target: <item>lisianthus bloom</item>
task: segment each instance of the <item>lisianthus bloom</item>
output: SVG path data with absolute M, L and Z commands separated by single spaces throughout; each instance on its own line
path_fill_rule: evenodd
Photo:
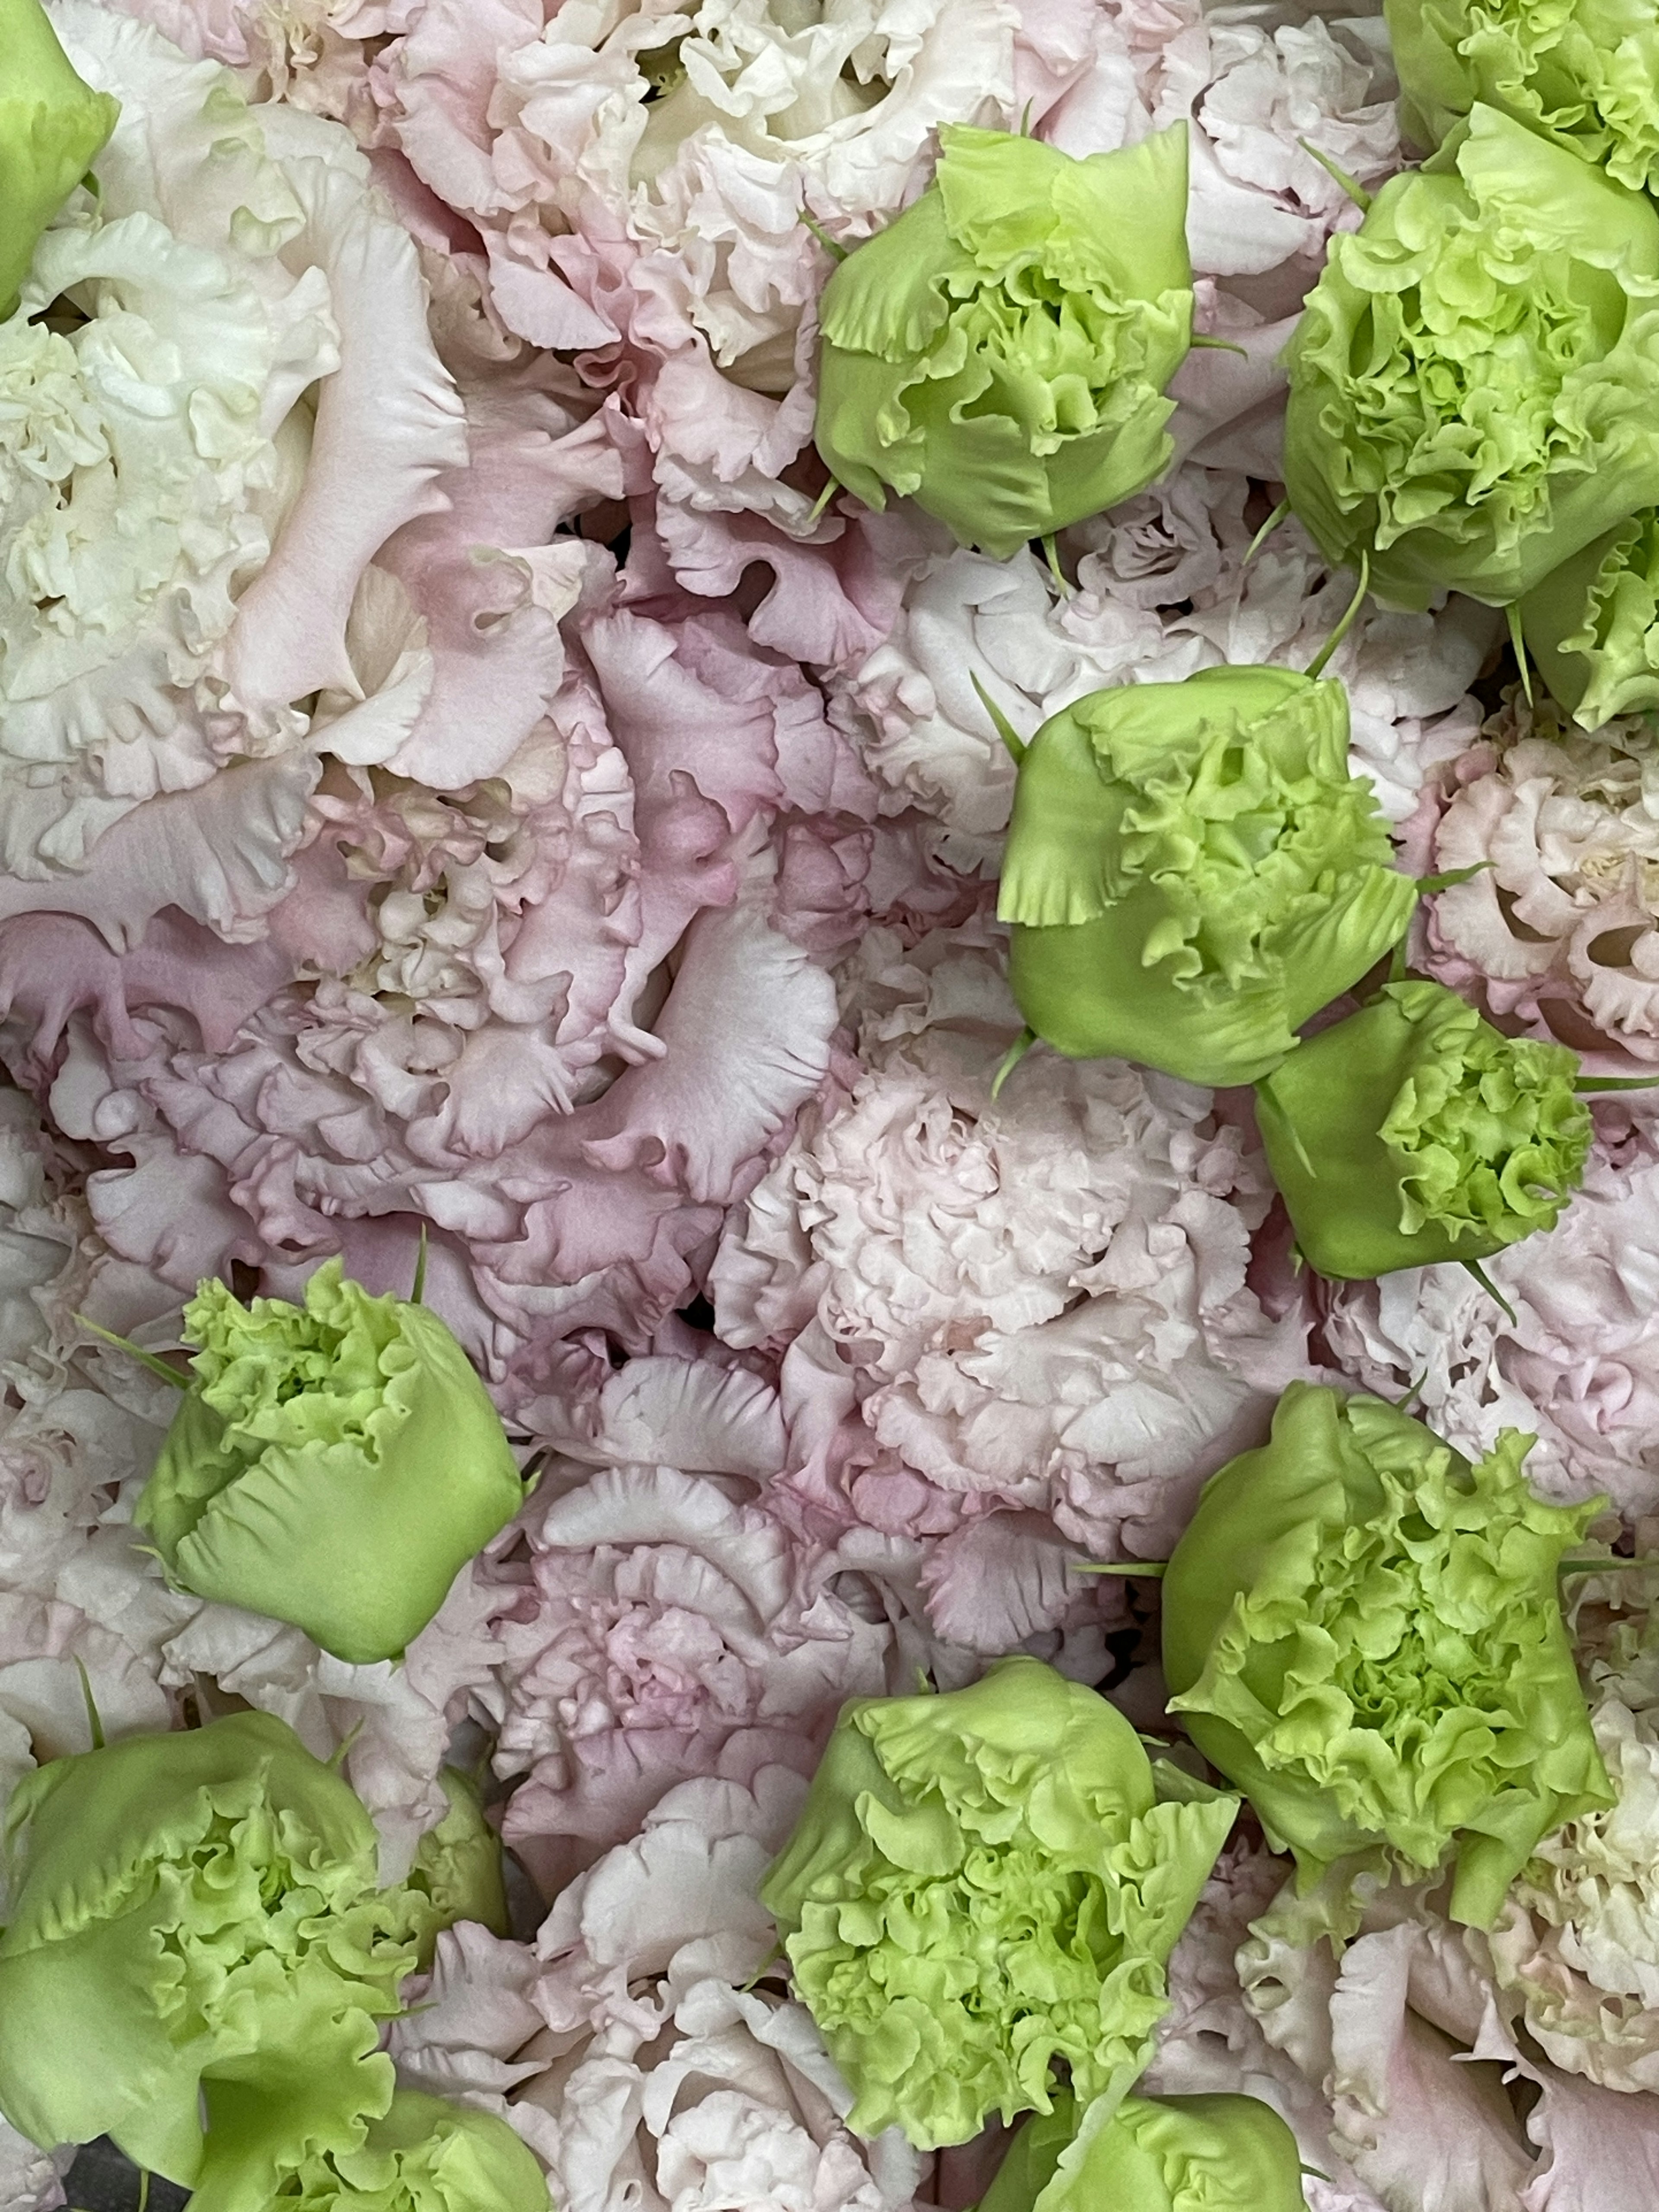
M 1039 1035 L 1071 1056 L 1120 1055 L 1202 1085 L 1236 1085 L 1266 1073 L 1297 1046 L 1296 1028 L 1355 982 L 1405 931 L 1416 901 L 1415 885 L 1393 866 L 1391 845 L 1370 784 L 1347 774 L 1348 710 L 1343 687 L 1274 667 L 1207 669 L 1180 684 L 1129 684 L 1091 694 L 1045 722 L 1024 754 L 1004 864 L 998 914 L 1012 926 L 1009 979 L 1026 1022 Z
M 1192 275 L 1186 241 L 1187 138 L 1182 125 L 1115 152 L 1076 159 L 1039 142 L 1005 132 L 946 125 L 934 183 L 921 199 L 836 269 L 823 293 L 816 437 L 819 453 L 836 477 L 872 507 L 885 507 L 885 487 L 914 498 L 967 544 L 999 556 L 1142 490 L 1166 465 L 1174 449 L 1164 427 L 1175 406 L 1164 390 L 1191 345 Z
M 359 2148 L 367 2120 L 386 2112 L 394 2089 L 391 2061 L 378 2052 L 379 2020 L 398 2010 L 398 1992 L 435 1918 L 431 1901 L 413 1888 L 377 1889 L 375 1829 L 353 1791 L 273 1716 L 248 1711 L 194 1731 L 135 1737 L 49 1763 L 20 1782 L 7 1808 L 9 1915 L 0 1944 L 0 2107 L 14 2125 L 45 2148 L 109 2135 L 137 2161 L 190 2187 L 203 2174 L 204 2103 L 216 2159 L 298 2163 L 308 2154 Z M 260 2212 L 264 2197 L 230 2194 L 216 2212 Z
M 1595 730 L 1618 715 L 1650 712 L 1659 705 L 1659 509 L 1649 507 L 1628 517 L 1543 579 L 1520 604 L 1525 647 L 1536 662 L 1553 696 L 1584 730 Z
M 1477 1261 L 1555 1222 L 1583 1177 L 1594 1129 L 1589 1111 L 1575 1088 L 1579 1060 L 1566 1047 L 1505 1036 L 1444 985 L 1419 980 L 1387 985 L 1373 1001 L 1310 1041 L 1257 1086 L 1257 1117 L 1271 1170 L 1285 1199 L 1302 1256 L 1321 1274 L 1350 1280 L 1447 1261 Z
M 1532 1439 L 1506 1430 L 1492 1452 L 1473 1466 L 1415 1419 L 1381 1401 L 1296 1382 L 1282 1396 L 1268 1444 L 1236 1458 L 1211 1479 L 1164 1577 L 1163 1659 L 1172 1705 L 1206 1758 L 1249 1797 L 1274 1848 L 1291 1850 L 1305 1879 L 1347 1856 L 1382 1849 L 1417 1870 L 1453 1863 L 1452 1916 L 1468 1924 L 1490 1926 L 1510 1880 L 1549 1831 L 1609 1797 L 1557 1598 L 1558 1565 L 1605 1502 L 1561 1509 L 1540 1503 L 1522 1473 Z
M 396 1656 L 437 1612 L 459 1571 L 518 1510 L 524 1488 L 499 1418 L 459 1342 L 428 1308 L 391 1295 L 374 1297 L 346 1279 L 338 1260 L 325 1262 L 307 1282 L 304 1307 L 263 1297 L 245 1306 L 222 1282 L 204 1281 L 184 1314 L 196 1380 L 183 1399 L 135 1513 L 175 1581 L 195 1594 L 295 1623 L 335 1656 L 358 1664 Z
M 1134 2207 L 1134 2212 L 1305 2212 L 1299 2151 L 1292 2130 L 1271 2106 L 1250 2095 L 1220 2094 L 1152 2098 L 1127 2095 L 1110 2113 L 1103 2105 L 1079 2113 L 1071 2097 L 1056 2098 L 1054 2112 L 1025 2121 L 979 2205 L 982 2212 L 1094 2212 L 1097 2207 Z
M 283 2207 L 283 2212 L 548 2212 L 549 2189 L 536 2158 L 507 2124 L 491 2112 L 462 2106 L 417 2091 L 398 2089 L 383 2116 L 370 2120 L 360 2146 L 313 2150 L 295 2166 L 284 2168 L 258 2154 L 239 2159 L 210 2137 L 205 2181 L 191 2201 L 199 2212 L 227 2212 L 231 2206 Z
M 1659 216 L 1651 202 L 1492 108 L 1478 105 L 1425 166 L 1384 185 L 1356 234 L 1338 235 L 1290 347 L 1285 474 L 1293 507 L 1328 558 L 1354 565 L 1367 558 L 1373 587 L 1399 605 L 1420 608 L 1445 587 L 1508 606 L 1626 515 L 1659 502 Z
M 0 320 L 10 319 L 40 234 L 82 179 L 114 128 L 120 104 L 108 94 L 94 92 L 72 68 L 39 0 L 0 0 L 0 40 L 6 55 L 6 79 L 0 94 L 0 204 L 5 210 L 3 234 L 0 235 Z
M 1659 182 L 1659 13 L 1650 0 L 1387 0 L 1384 9 L 1401 88 L 1401 121 L 1406 135 L 1421 147 L 1437 146 L 1477 102 L 1483 102 L 1594 163 L 1601 163 L 1622 184 L 1640 191 Z
M 896 2124 L 919 2148 L 963 2142 L 978 2132 L 989 2112 L 1050 2111 L 1055 2063 L 1064 2063 L 1079 2100 L 1127 2087 L 1146 2062 L 1152 2030 L 1167 2005 L 1164 1966 L 1232 1822 L 1237 1802 L 1147 1757 L 1130 1723 L 1102 1698 L 1031 1657 L 996 1662 L 976 1685 L 944 1695 L 853 1700 L 843 1709 L 791 1841 L 762 1886 L 762 1899 L 776 1917 L 797 1987 L 855 2096 L 848 2124 L 867 2135 Z

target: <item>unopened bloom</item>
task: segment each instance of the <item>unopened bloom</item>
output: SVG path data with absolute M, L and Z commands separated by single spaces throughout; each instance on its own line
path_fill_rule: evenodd
M 307 1282 L 304 1307 L 263 1297 L 245 1306 L 222 1282 L 204 1281 L 184 1316 L 197 1380 L 183 1400 L 135 1513 L 177 1583 L 196 1594 L 294 1622 L 333 1655 L 357 1664 L 395 1656 L 435 1615 L 459 1571 L 519 1510 L 524 1489 L 499 1417 L 459 1342 L 434 1312 L 411 1301 L 367 1292 L 328 1261 Z
M 762 1899 L 776 1917 L 798 1989 L 856 2096 L 848 2124 L 866 2135 L 897 2124 L 919 2148 L 964 2142 L 992 2112 L 1049 2111 L 1059 2063 L 1079 2100 L 1127 2087 L 1150 2056 L 1150 2033 L 1167 2006 L 1164 1966 L 1232 1823 L 1237 1802 L 1149 1758 L 1128 1722 L 1104 1699 L 1032 1658 L 1000 1660 L 976 1685 L 944 1695 L 851 1700 L 843 1710 L 791 1841 L 763 1885 Z
M 1472 1925 L 1491 1926 L 1509 1883 L 1550 1830 L 1610 1798 L 1557 1596 L 1559 1564 L 1605 1501 L 1564 1510 L 1538 1501 L 1522 1473 L 1532 1440 L 1510 1430 L 1474 1466 L 1416 1420 L 1381 1401 L 1297 1382 L 1284 1393 L 1267 1445 L 1237 1457 L 1210 1480 L 1164 1578 L 1163 1656 L 1172 1705 L 1205 1756 L 1249 1796 L 1274 1849 L 1290 1849 L 1307 1876 L 1350 1856 L 1381 1850 L 1423 1872 L 1453 1863 L 1452 1916 Z
M 1117 151 L 1076 159 L 1034 138 L 947 124 L 933 186 L 836 270 L 823 293 L 816 440 L 835 477 L 872 507 L 885 507 L 885 489 L 912 496 L 960 539 L 1000 556 L 1139 492 L 1164 469 L 1174 449 L 1164 427 L 1175 407 L 1164 391 L 1190 347 L 1194 291 L 1186 238 L 1187 142 L 1184 124 Z
M 0 46 L 4 52 L 5 82 L 0 94 L 0 206 L 5 212 L 0 229 L 0 320 L 10 319 L 40 234 L 90 167 L 114 129 L 120 105 L 112 95 L 93 91 L 73 70 L 39 0 L 0 0 Z
M 1358 1012 L 1313 1038 L 1257 1086 L 1257 1116 L 1269 1163 L 1291 1216 L 1301 1255 L 1321 1274 L 1350 1280 L 1447 1261 L 1479 1261 L 1538 1230 L 1552 1228 L 1583 1177 L 1593 1132 L 1589 1112 L 1575 1088 L 1579 1060 L 1566 1047 L 1505 1036 L 1455 993 L 1437 982 L 1413 981 L 1389 985 Z
M 1348 704 L 1341 685 L 1270 667 L 1222 667 L 1172 684 L 1128 684 L 1090 694 L 1046 721 L 1024 754 L 1003 869 L 999 915 L 1012 926 L 1009 981 L 1034 1031 L 1070 1056 L 1120 1055 L 1194 1082 L 1222 1086 L 1254 1080 L 1294 1050 L 1297 1026 L 1358 981 L 1403 933 L 1416 902 L 1416 886 L 1393 866 L 1390 842 L 1370 784 L 1348 774 Z
M 1285 483 L 1296 510 L 1328 558 L 1356 566 L 1364 558 L 1376 592 L 1402 606 L 1421 608 L 1448 587 L 1496 606 L 1510 605 L 1628 514 L 1659 503 L 1659 216 L 1651 202 L 1491 107 L 1477 106 L 1428 163 L 1384 185 L 1356 233 L 1336 236 L 1291 346 Z

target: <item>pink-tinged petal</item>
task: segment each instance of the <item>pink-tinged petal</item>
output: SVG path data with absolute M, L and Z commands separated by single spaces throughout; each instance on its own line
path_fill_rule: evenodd
M 364 193 L 365 172 L 343 160 L 336 132 L 293 111 L 272 111 L 282 129 L 267 123 L 304 210 L 305 228 L 286 251 L 292 265 L 325 270 L 339 337 L 339 368 L 318 388 L 316 428 L 304 483 L 266 565 L 243 596 L 228 649 L 227 670 L 234 696 L 248 708 L 283 706 L 323 690 L 356 691 L 344 630 L 360 574 L 375 553 L 404 523 L 434 507 L 439 476 L 465 459 L 462 404 L 431 343 L 416 252 L 404 230 L 375 212 Z

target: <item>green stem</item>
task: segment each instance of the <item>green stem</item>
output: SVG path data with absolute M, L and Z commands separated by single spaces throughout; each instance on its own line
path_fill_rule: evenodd
M 1290 516 L 1292 511 L 1291 502 L 1288 496 L 1276 505 L 1254 536 L 1245 555 L 1243 565 L 1248 567 L 1267 540 Z
M 106 1329 L 78 1312 L 72 1316 L 77 1325 L 100 1340 L 126 1352 L 155 1374 L 180 1391 L 188 1391 L 191 1386 L 190 1378 L 182 1375 L 158 1356 L 147 1351 L 128 1339 Z
M 421 1224 L 415 1273 L 409 1302 L 417 1306 L 423 1304 L 428 1253 L 428 1233 L 427 1223 L 423 1219 Z
M 1361 213 L 1368 213 L 1373 203 L 1373 196 L 1353 178 L 1310 141 L 1304 137 L 1298 140 L 1300 147 L 1331 176 Z
M 1135 1561 L 1121 1563 L 1100 1563 L 1070 1560 L 1069 1565 L 1074 1571 L 1091 1574 L 1115 1575 L 1133 1578 L 1162 1579 L 1167 1569 L 1169 1561 Z
M 1191 337 L 1190 349 L 1215 349 L 1228 350 L 1248 361 L 1249 357 L 1248 349 L 1235 342 L 1208 334 L 1198 334 Z
M 1026 742 L 1022 740 L 984 687 L 976 672 L 970 671 L 970 680 L 993 724 L 998 736 L 1018 768 L 1023 763 L 1028 749 Z
M 1358 585 L 1346 610 L 1317 654 L 1304 672 L 1311 679 L 1317 679 L 1355 622 L 1370 589 L 1370 549 L 1361 549 Z
M 1461 1263 L 1480 1285 L 1498 1305 L 1512 1325 L 1516 1324 L 1518 1317 L 1514 1308 L 1497 1288 L 1477 1260 L 1466 1260 Z
M 1060 565 L 1055 534 L 1052 532 L 1044 535 L 1041 540 L 1049 573 L 1060 599 L 1068 599 L 1072 594 L 1072 587 Z
M 845 261 L 848 257 L 848 250 L 827 234 L 817 221 L 803 208 L 800 212 L 799 220 L 818 242 L 838 263 Z
M 1517 662 L 1524 696 L 1529 708 L 1534 707 L 1535 702 L 1518 605 L 1512 601 L 1505 610 L 1505 613 L 1510 642 Z
M 106 1745 L 106 1736 L 87 1668 L 79 1656 L 75 1655 L 75 1662 L 79 1676 L 93 1750 L 102 1750 Z
M 990 1095 L 994 1102 L 997 1099 L 1004 1085 L 1037 1041 L 1036 1033 L 1027 1025 L 1000 1061 L 993 1079 Z
M 832 474 L 809 513 L 808 528 L 814 526 L 821 518 L 833 497 L 844 488 Z

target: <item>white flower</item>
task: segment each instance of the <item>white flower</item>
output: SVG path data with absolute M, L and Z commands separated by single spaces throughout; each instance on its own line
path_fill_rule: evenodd
M 384 757 L 414 720 L 431 668 L 396 667 L 404 693 L 391 717 L 368 711 L 355 650 L 371 558 L 398 527 L 434 504 L 433 479 L 465 454 L 459 402 L 432 348 L 414 245 L 373 199 L 367 163 L 343 131 L 288 108 L 250 109 L 223 70 L 187 60 L 156 33 L 88 0 L 57 0 L 53 21 L 77 70 L 122 101 L 121 120 L 96 165 L 98 192 L 76 192 L 40 243 L 18 312 L 0 331 L 0 856 L 9 876 L 0 912 L 53 903 L 87 912 L 118 940 L 170 902 L 233 933 L 280 896 L 314 769 L 314 730 L 350 757 Z M 240 819 L 218 818 L 219 872 L 179 863 L 179 800 L 240 758 Z M 129 830 L 122 859 L 79 908 L 74 881 L 99 843 L 148 801 L 173 830 Z M 175 880 L 111 882 L 110 877 L 155 876 L 170 859 Z

